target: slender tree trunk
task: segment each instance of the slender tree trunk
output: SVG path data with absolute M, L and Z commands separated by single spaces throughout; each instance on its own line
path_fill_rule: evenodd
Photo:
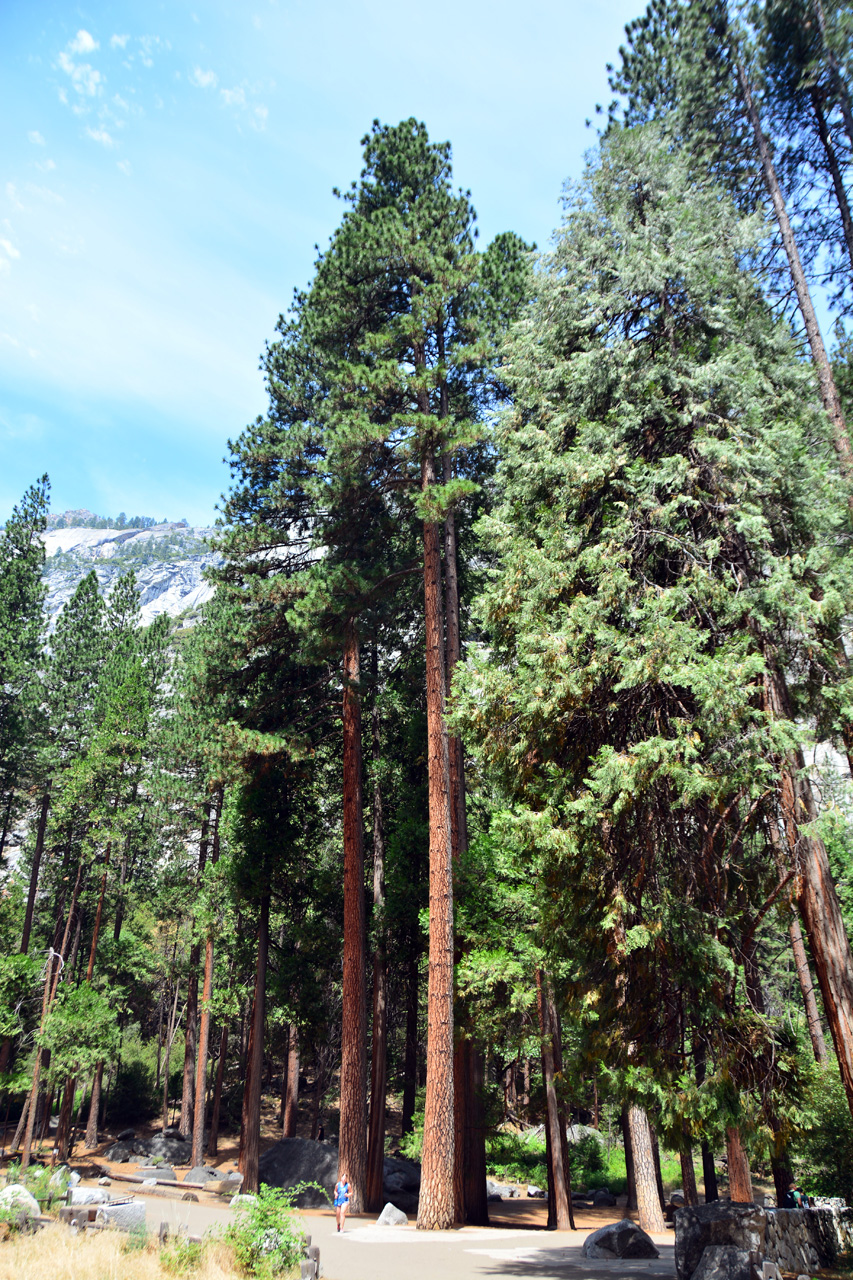
M 404 1056 L 404 1074 L 401 1133 L 403 1137 L 412 1131 L 417 1089 L 418 1059 L 418 1033 L 419 961 L 414 939 L 408 967 Z
M 555 1077 L 563 1078 L 563 1061 L 561 1037 L 561 1024 L 554 997 L 552 984 L 546 974 L 544 981 L 544 996 L 548 1018 L 548 1025 L 550 1029 Z M 575 1229 L 573 1213 L 571 1177 L 569 1158 L 567 1128 L 568 1120 L 564 1103 L 557 1093 L 557 1111 L 560 1141 L 560 1154 L 563 1166 L 563 1175 L 567 1192 L 569 1224 L 571 1229 Z
M 201 957 L 201 943 L 195 940 L 190 947 L 185 1032 L 183 1078 L 179 1131 L 185 1139 L 190 1134 L 193 1117 L 196 1092 L 195 1082 L 196 1070 L 198 1023 L 198 973 Z M 212 804 L 208 801 L 204 807 L 200 836 L 196 885 L 200 887 L 207 859 Z
M 22 954 L 27 954 L 29 947 L 41 860 L 43 853 L 50 798 L 49 787 L 42 797 L 37 828 L 36 841 L 30 875 L 30 880 L 20 950 Z
M 650 1233 L 666 1231 L 657 1184 L 651 1130 L 646 1112 L 640 1106 L 632 1105 L 627 1109 L 637 1195 L 639 1224 L 642 1229 Z
M 89 1113 L 85 1137 L 85 1147 L 88 1151 L 98 1146 L 98 1125 L 101 1102 L 101 1097 L 103 1070 L 103 1062 L 97 1068 L 93 1077 Z
M 227 1020 L 223 1024 L 220 1036 L 219 1054 L 212 1103 L 210 1129 L 207 1148 L 207 1153 L 210 1158 L 217 1156 L 218 1147 L 218 1137 L 222 1092 L 226 1059 L 228 1042 L 228 1028 Z
M 550 1204 L 554 1207 L 554 1224 L 559 1231 L 573 1229 L 570 1189 L 566 1182 L 558 1103 L 554 1079 L 553 1032 L 550 1023 L 548 1007 L 542 975 L 537 968 L 536 975 L 537 997 L 541 1043 L 542 1072 L 546 1099 L 546 1124 L 548 1139 L 550 1177 L 549 1186 L 553 1185 L 553 1195 L 550 1199 L 549 1214 L 550 1221 Z
M 437 523 L 423 522 L 425 604 L 430 876 L 429 903 L 429 952 L 427 1070 L 422 1171 L 417 1223 L 418 1229 L 448 1229 L 454 1221 L 454 1099 L 453 1063 L 454 1047 L 453 988 L 454 941 L 451 828 L 450 824 L 447 734 L 445 720 L 445 692 L 439 530 Z M 425 493 L 436 483 L 433 450 L 427 446 L 422 455 L 422 486 Z
M 719 1199 L 719 1195 L 713 1151 L 707 1142 L 702 1142 L 701 1151 L 703 1170 L 703 1179 L 705 1190 L 705 1203 L 710 1203 Z
M 853 456 L 840 399 L 834 380 L 783 197 L 758 112 L 754 104 L 748 79 L 743 64 L 737 61 L 737 74 L 748 118 L 752 127 L 768 193 L 771 200 L 789 265 L 792 280 L 803 319 L 824 407 L 830 422 L 836 452 L 842 474 L 849 482 L 853 477 Z M 848 504 L 853 512 L 853 488 L 848 493 Z
M 266 979 L 268 958 L 270 897 L 267 893 L 261 898 L 255 990 L 252 1014 L 251 1041 L 251 1051 L 247 1069 L 245 1093 L 246 1098 L 244 1142 L 240 1167 L 243 1174 L 243 1191 L 257 1193 L 259 1185 L 259 1144 L 265 1013 Z
M 343 982 L 341 1034 L 341 1087 L 340 1100 L 339 1169 L 347 1174 L 350 1184 L 350 1212 L 360 1213 L 364 1205 L 367 1151 L 365 922 L 360 669 L 359 643 L 355 619 L 351 618 L 346 623 L 343 671 L 343 801 L 344 901 Z
M 74 1096 L 76 1091 L 76 1077 L 70 1075 L 66 1082 L 57 1127 L 56 1141 L 57 1157 L 60 1163 L 66 1163 L 68 1159 Z
M 385 1121 L 387 1070 L 387 1025 L 385 891 L 385 846 L 381 786 L 378 772 L 381 753 L 379 710 L 375 697 L 372 712 L 373 804 L 373 887 L 375 946 L 373 962 L 373 1003 L 370 1103 L 366 1186 L 366 1209 L 372 1212 L 382 1208 L 384 1175 Z M 374 646 L 373 661 L 373 684 L 377 694 L 377 654 Z
M 620 1123 L 622 1132 L 626 1165 L 627 1197 L 627 1212 L 637 1211 L 637 1192 L 628 1112 L 628 1108 L 623 1106 L 620 1117 Z
M 282 1119 L 283 1137 L 289 1138 L 296 1137 L 298 1112 L 298 1091 L 300 1067 L 300 1062 L 298 1028 L 295 1023 L 290 1023 L 288 1031 L 288 1042 L 286 1084 Z
M 693 1206 L 698 1205 L 698 1192 L 693 1161 L 693 1148 L 689 1143 L 680 1153 L 680 1158 L 682 1177 L 682 1184 L 686 1205 Z
M 851 263 L 853 265 L 853 221 L 837 155 L 828 129 L 821 92 L 815 85 L 809 91 L 821 141 L 826 155 L 841 220 L 844 237 Z
M 659 1201 L 662 1211 L 665 1206 L 665 1198 L 663 1186 L 661 1167 L 659 1145 L 656 1129 L 650 1125 L 650 1129 L 655 1177 Z
M 213 935 L 209 933 L 206 940 L 203 993 L 198 1042 L 198 1062 L 195 1077 L 195 1090 L 192 1131 L 192 1150 L 191 1161 L 193 1168 L 203 1165 L 205 1105 L 210 1026 L 210 1003 L 212 996 L 214 949 Z
M 739 1129 L 733 1126 L 728 1126 L 726 1132 L 729 1187 L 729 1195 L 732 1203 L 752 1203 L 753 1195 L 750 1170 L 747 1156 L 742 1144 Z
M 812 0 L 832 81 L 841 109 L 849 144 L 853 148 L 853 112 L 849 93 L 842 77 L 836 56 L 829 44 L 827 38 L 825 16 L 822 0 Z
M 798 919 L 793 917 L 789 927 L 789 932 L 797 975 L 802 995 L 807 1026 L 815 1058 L 818 1063 L 825 1064 L 827 1060 L 827 1051 L 810 969 L 801 927 Z

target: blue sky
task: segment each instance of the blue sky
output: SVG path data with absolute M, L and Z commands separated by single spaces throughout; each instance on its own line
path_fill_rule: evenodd
M 644 8 L 642 0 L 531 0 L 527 3 L 437 0 L 427 7 L 368 0 L 311 4 L 298 0 L 91 4 L 6 0 L 0 8 L 0 110 L 5 123 L 0 188 L 0 519 L 37 474 L 51 474 L 54 510 L 83 506 L 104 514 L 142 514 L 207 523 L 228 480 L 225 443 L 265 408 L 258 358 L 292 292 L 310 278 L 315 244 L 325 244 L 341 213 L 331 187 L 347 185 L 359 173 L 360 139 L 375 116 L 388 123 L 414 115 L 425 121 L 433 138 L 452 141 L 456 182 L 471 189 L 483 243 L 507 228 L 543 245 L 558 221 L 562 181 L 578 175 L 594 134 L 584 126 L 597 101 L 608 101 L 605 63 L 616 55 L 625 23 Z

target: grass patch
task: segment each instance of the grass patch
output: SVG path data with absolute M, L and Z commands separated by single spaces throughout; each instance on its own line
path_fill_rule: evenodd
M 17 1235 L 0 1244 L 0 1280 L 129 1280 L 164 1280 L 168 1277 L 185 1276 L 198 1280 L 241 1280 L 244 1274 L 237 1263 L 233 1249 L 226 1242 L 214 1240 L 193 1248 L 189 1242 L 174 1243 L 161 1250 L 157 1241 L 150 1241 L 139 1248 L 127 1249 L 127 1236 L 115 1231 L 86 1232 L 75 1236 L 65 1227 L 57 1224 L 45 1228 L 34 1235 Z

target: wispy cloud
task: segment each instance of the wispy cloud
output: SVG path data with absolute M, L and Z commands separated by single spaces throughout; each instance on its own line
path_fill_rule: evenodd
M 35 167 L 42 172 L 50 172 L 56 169 L 55 160 L 49 158 L 42 162 L 37 162 Z
M 85 96 L 94 97 L 99 91 L 103 78 L 100 72 L 88 63 L 75 63 L 66 50 L 59 54 L 59 65 L 71 79 L 72 84 L 76 91 Z
M 130 162 L 126 159 L 117 162 L 117 168 L 128 177 L 132 174 L 132 168 Z
M 246 103 L 245 91 L 242 87 L 238 87 L 232 90 L 224 89 L 220 91 L 223 102 L 228 106 L 245 107 Z
M 126 34 L 112 34 L 110 41 L 111 48 L 119 48 L 124 49 L 130 37 Z
M 114 141 L 110 134 L 104 129 L 94 129 L 88 126 L 86 132 L 90 138 L 106 147 L 113 147 Z
M 11 241 L 5 238 L 0 238 L 0 248 L 9 260 L 10 259 L 15 260 L 20 258 L 20 253 L 17 248 L 13 245 Z
M 99 48 L 99 43 L 94 39 L 90 33 L 81 28 L 73 40 L 69 43 L 68 47 L 72 52 L 80 54 L 87 54 L 93 52 Z
M 28 132 L 28 139 L 32 144 L 42 146 L 46 145 L 44 138 L 38 130 L 33 130 Z
M 253 127 L 260 131 L 265 128 L 269 113 L 268 108 L 262 104 L 254 108 L 252 121 Z
M 189 77 L 190 82 L 201 89 L 215 88 L 218 82 L 218 78 L 212 70 L 204 71 L 197 65 Z

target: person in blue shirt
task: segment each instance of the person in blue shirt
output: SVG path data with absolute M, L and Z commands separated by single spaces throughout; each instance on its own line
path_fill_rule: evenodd
M 350 1197 L 350 1187 L 345 1170 L 340 1170 L 339 1179 L 335 1186 L 334 1203 L 336 1213 L 337 1231 L 342 1232 L 343 1230 Z

